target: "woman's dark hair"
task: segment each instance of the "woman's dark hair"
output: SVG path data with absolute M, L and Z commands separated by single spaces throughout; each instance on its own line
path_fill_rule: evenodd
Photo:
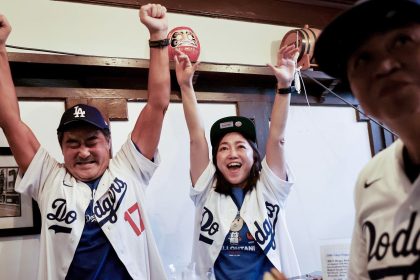
M 246 181 L 246 184 L 244 188 L 244 193 L 245 193 L 251 190 L 255 187 L 260 175 L 261 167 L 262 169 L 261 162 L 261 156 L 258 150 L 256 143 L 246 139 L 250 145 L 253 151 L 254 162 L 250 170 L 250 172 Z M 229 195 L 232 193 L 232 189 L 233 185 L 227 181 L 217 166 L 217 154 L 218 148 L 220 144 L 221 138 L 219 142 L 212 150 L 212 159 L 213 163 L 216 168 L 215 176 L 216 178 L 216 182 L 215 191 L 222 194 Z

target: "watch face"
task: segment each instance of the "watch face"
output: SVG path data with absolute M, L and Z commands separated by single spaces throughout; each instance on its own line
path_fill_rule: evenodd
M 169 32 L 168 37 L 170 44 L 168 50 L 170 59 L 173 60 L 175 54 L 175 49 L 177 49 L 189 56 L 191 62 L 197 61 L 200 53 L 200 44 L 197 36 L 191 28 L 187 27 L 176 27 Z

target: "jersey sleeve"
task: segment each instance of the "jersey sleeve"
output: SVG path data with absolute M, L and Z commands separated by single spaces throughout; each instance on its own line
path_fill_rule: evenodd
M 348 279 L 357 279 L 364 280 L 371 279 L 368 275 L 367 266 L 367 261 L 368 257 L 367 255 L 366 240 L 363 234 L 362 221 L 361 222 L 360 208 L 362 197 L 362 192 L 363 185 L 366 180 L 362 171 L 359 175 L 354 192 L 354 202 L 356 211 L 355 216 L 355 221 L 353 231 L 350 251 L 350 255 L 348 275 Z
M 34 200 L 38 201 L 39 196 L 45 189 L 46 185 L 45 183 L 48 177 L 53 171 L 54 169 L 58 170 L 60 164 L 53 158 L 50 155 L 44 148 L 40 147 L 31 162 L 26 172 L 23 176 L 18 176 L 17 181 L 15 185 L 15 191 L 21 193 L 25 193 L 31 196 Z
M 354 227 L 351 244 L 350 256 L 348 276 L 348 279 L 358 279 L 362 280 L 366 279 L 370 279 L 367 272 L 367 266 L 366 243 L 364 238 L 362 234 L 362 230 L 361 226 L 356 223 Z
M 275 196 L 277 201 L 284 207 L 288 196 L 291 190 L 291 188 L 294 183 L 294 177 L 292 172 L 286 163 L 286 171 L 287 181 L 281 179 L 276 175 L 274 173 L 269 167 L 266 161 L 265 156 L 262 162 L 262 169 L 260 175 L 260 179 L 264 187 Z
M 112 164 L 131 173 L 141 181 L 145 183 L 146 187 L 160 163 L 160 155 L 157 149 L 154 156 L 154 160 L 152 161 L 145 157 L 135 146 L 131 139 L 131 135 L 129 135 L 128 139 L 123 145 L 120 150 L 115 156 L 112 160 Z
M 190 196 L 196 207 L 202 204 L 204 204 L 204 202 L 211 187 L 213 185 L 215 172 L 216 171 L 215 167 L 211 161 L 209 161 L 209 163 L 205 170 L 203 172 L 198 179 L 195 185 L 196 186 L 191 186 L 190 191 Z

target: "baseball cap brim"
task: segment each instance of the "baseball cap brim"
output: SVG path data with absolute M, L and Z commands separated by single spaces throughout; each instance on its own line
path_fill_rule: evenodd
M 364 1 L 354 6 L 350 9 L 337 16 L 332 22 L 323 29 L 316 42 L 314 52 L 314 58 L 320 69 L 322 71 L 329 75 L 343 80 L 347 80 L 347 62 L 351 54 L 370 36 L 375 33 L 388 30 L 393 27 L 397 27 L 412 22 L 420 22 L 420 0 L 396 0 L 392 1 L 384 0 L 373 0 L 369 1 Z
M 109 129 L 109 127 L 104 125 L 101 126 L 94 122 L 86 120 L 72 120 L 59 125 L 61 126 L 59 126 L 57 129 L 58 132 L 62 132 L 70 130 L 70 129 L 79 127 L 83 125 L 84 124 L 95 126 L 96 128 L 103 129 Z

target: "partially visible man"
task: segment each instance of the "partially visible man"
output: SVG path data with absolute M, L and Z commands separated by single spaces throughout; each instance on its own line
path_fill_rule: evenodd
M 354 7 L 340 15 L 323 30 L 317 41 L 315 49 L 315 58 L 321 70 L 350 84 L 351 89 L 366 113 L 384 124 L 398 135 L 399 139 L 386 149 L 377 154 L 360 173 L 355 192 L 356 217 L 352 241 L 349 271 L 349 279 L 419 279 L 420 273 L 419 253 L 420 247 L 420 181 L 419 177 L 420 167 L 420 0 L 370 0 L 357 3 Z
M 38 203 L 41 212 L 42 222 L 38 279 L 165 279 L 166 277 L 144 208 L 145 196 L 145 188 L 159 163 L 159 157 L 157 151 L 164 115 L 169 104 L 170 84 L 169 63 L 166 38 L 168 25 L 167 21 L 166 8 L 158 4 L 147 4 L 140 8 L 140 20 L 148 28 L 150 35 L 150 64 L 148 86 L 148 100 L 127 140 L 115 157 L 110 159 L 111 142 L 109 125 L 95 107 L 79 104 L 69 109 L 63 114 L 57 132 L 64 159 L 64 164 L 57 162 L 40 144 L 30 128 L 23 123 L 20 117 L 18 102 L 10 71 L 5 43 L 11 28 L 5 16 L 0 16 L 0 126 L 4 132 L 23 177 L 20 183 L 16 187 L 17 191 L 30 194 Z

